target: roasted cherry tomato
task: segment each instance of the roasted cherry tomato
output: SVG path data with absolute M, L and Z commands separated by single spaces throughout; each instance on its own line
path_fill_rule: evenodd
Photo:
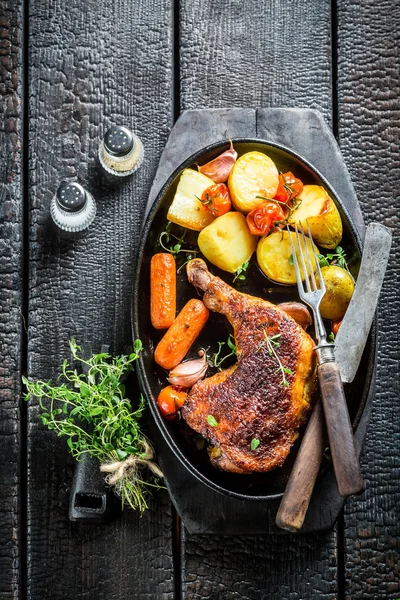
M 174 420 L 176 417 L 177 411 L 182 407 L 186 400 L 188 393 L 181 388 L 173 386 L 167 386 L 161 390 L 157 400 L 157 404 L 162 415 L 168 420 Z
M 332 326 L 331 328 L 334 335 L 336 336 L 338 332 L 342 322 L 342 320 L 332 321 Z
M 302 181 L 294 176 L 291 172 L 288 172 L 284 174 L 279 174 L 279 183 L 277 192 L 274 198 L 279 201 L 285 203 L 293 199 L 300 194 L 304 187 Z
M 269 201 L 264 201 L 247 215 L 247 223 L 251 234 L 260 236 L 265 235 L 270 232 L 276 222 L 284 221 L 285 217 L 281 207 L 276 203 Z
M 211 213 L 213 216 L 218 217 L 230 211 L 231 207 L 231 200 L 228 188 L 223 182 L 218 184 L 215 184 L 207 188 L 203 193 L 201 197 L 201 201 L 207 211 Z

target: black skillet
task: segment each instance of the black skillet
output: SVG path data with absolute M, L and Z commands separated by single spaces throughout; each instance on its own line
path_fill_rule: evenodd
M 139 249 L 133 296 L 133 336 L 142 340 L 144 349 L 137 366 L 139 382 L 148 402 L 155 422 L 161 434 L 179 461 L 201 482 L 217 492 L 241 499 L 266 501 L 278 497 L 283 493 L 301 438 L 297 441 L 283 467 L 264 474 L 241 475 L 231 474 L 214 469 L 209 462 L 205 444 L 200 450 L 199 436 L 181 420 L 173 423 L 164 420 L 157 407 L 156 402 L 159 391 L 168 384 L 165 371 L 153 362 L 153 352 L 163 333 L 153 329 L 150 322 L 149 301 L 149 281 L 150 261 L 153 254 L 162 250 L 157 242 L 166 225 L 166 214 L 176 189 L 182 169 L 189 167 L 196 168 L 196 164 L 203 164 L 214 158 L 230 146 L 226 140 L 208 146 L 185 160 L 170 177 L 159 193 L 143 227 Z M 233 139 L 233 144 L 239 155 L 255 150 L 269 154 L 281 172 L 291 171 L 305 183 L 323 185 L 337 205 L 343 224 L 343 237 L 341 245 L 346 251 L 349 265 L 353 275 L 357 276 L 361 255 L 361 241 L 349 214 L 333 189 L 323 176 L 306 160 L 294 152 L 278 144 L 256 139 Z M 358 373 L 354 381 L 346 390 L 350 413 L 354 427 L 358 426 L 373 380 L 376 355 L 376 324 L 374 322 Z M 237 287 L 243 292 L 259 296 L 275 303 L 298 299 L 296 286 L 282 286 L 268 280 L 260 271 L 253 256 L 246 280 Z M 187 357 L 195 357 L 198 348 L 209 347 L 211 353 L 216 350 L 218 341 L 226 340 L 230 332 L 230 327 L 225 317 L 211 313 L 209 321 Z M 196 296 L 196 291 L 187 281 L 184 267 L 177 278 L 177 310 L 179 311 L 189 299 Z M 232 285 L 233 276 L 209 264 L 211 271 Z M 181 265 L 185 258 L 177 258 L 177 267 Z M 327 460 L 324 469 L 332 468 Z M 183 232 L 178 227 L 175 232 Z M 188 239 L 193 239 L 194 231 Z

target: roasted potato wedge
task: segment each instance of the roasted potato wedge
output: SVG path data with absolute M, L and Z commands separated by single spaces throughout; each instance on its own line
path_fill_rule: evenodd
M 305 185 L 302 191 L 296 200 L 301 201 L 298 207 L 294 211 L 289 220 L 291 224 L 301 222 L 303 228 L 307 231 L 306 219 L 308 222 L 312 237 L 315 242 L 324 248 L 333 249 L 340 243 L 342 236 L 342 223 L 340 215 L 337 208 L 332 199 L 322 186 L 314 185 Z
M 254 151 L 243 155 L 237 160 L 232 169 L 228 181 L 228 186 L 233 204 L 236 209 L 245 213 L 249 212 L 258 206 L 263 201 L 258 196 L 273 198 L 278 188 L 279 180 L 279 174 L 276 166 L 270 157 L 260 152 Z
M 296 279 L 295 268 L 293 264 L 291 244 L 289 234 L 295 244 L 296 236 L 294 232 L 289 233 L 286 231 L 277 231 L 260 239 L 257 248 L 257 260 L 261 269 L 268 278 L 279 283 L 286 284 L 296 284 Z M 306 243 L 309 249 L 310 254 L 312 257 L 312 244 L 308 237 Z M 312 258 L 313 269 L 315 273 L 316 267 L 314 259 Z M 314 245 L 316 253 L 319 253 L 318 248 Z M 303 274 L 302 269 L 300 269 L 302 276 Z
M 168 220 L 179 225 L 192 230 L 200 231 L 212 222 L 214 218 L 204 207 L 199 199 L 202 195 L 203 191 L 213 184 L 213 181 L 204 175 L 192 169 L 185 169 L 182 173 L 176 192 L 167 215 Z
M 335 265 L 332 265 L 321 268 L 321 274 L 326 288 L 326 292 L 321 302 L 320 307 L 321 317 L 335 321 L 342 319 L 347 309 L 354 291 L 355 284 L 352 275 L 345 269 Z
M 245 217 L 241 213 L 231 211 L 217 218 L 209 225 L 200 232 L 198 239 L 198 244 L 201 252 L 210 262 L 223 270 L 233 273 L 244 263 L 248 261 L 251 257 L 256 248 L 258 238 L 250 234 Z

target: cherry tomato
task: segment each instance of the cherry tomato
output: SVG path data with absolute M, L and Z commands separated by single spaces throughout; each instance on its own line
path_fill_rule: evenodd
M 231 207 L 231 200 L 228 188 L 223 182 L 218 184 L 215 184 L 207 188 L 203 193 L 201 197 L 201 201 L 207 211 L 211 213 L 213 216 L 218 217 L 230 211 Z
M 162 415 L 168 420 L 174 420 L 176 417 L 177 411 L 182 407 L 186 400 L 187 396 L 187 391 L 183 391 L 183 389 L 175 386 L 168 386 L 162 389 L 157 399 L 157 404 Z
M 277 192 L 274 198 L 279 201 L 285 203 L 293 199 L 300 194 L 303 189 L 303 184 L 301 180 L 295 177 L 291 172 L 288 172 L 284 174 L 279 174 L 279 183 Z
M 252 235 L 265 235 L 270 232 L 275 222 L 283 221 L 285 218 L 282 208 L 274 202 L 268 201 L 264 201 L 247 215 L 247 224 Z
M 342 322 L 342 320 L 332 321 L 332 326 L 331 328 L 334 335 L 336 336 L 338 332 Z

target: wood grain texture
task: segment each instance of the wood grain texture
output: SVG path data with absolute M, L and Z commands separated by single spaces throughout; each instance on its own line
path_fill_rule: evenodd
M 182 598 L 194 600 L 210 599 L 215 600 L 269 600 L 273 599 L 286 600 L 302 600 L 306 599 L 330 600 L 337 597 L 334 585 L 337 573 L 337 558 L 333 535 L 310 534 L 296 537 L 292 536 L 248 537 L 185 536 L 184 586 L 182 590 Z
M 0 468 L 0 597 L 4 600 L 15 600 L 20 597 L 20 559 L 19 526 L 20 508 L 19 495 L 20 425 L 19 402 L 21 390 L 20 380 L 21 372 L 22 295 L 23 227 L 22 160 L 23 80 L 22 57 L 23 53 L 22 2 L 17 0 L 6 0 L 0 3 L 0 220 L 0 335 L 1 342 L 0 363 L 0 443 L 1 449 Z
M 294 2 L 246 0 L 230 0 L 222 3 L 211 0 L 180 0 L 181 27 L 180 44 L 181 74 L 181 108 L 215 108 L 232 106 L 251 107 L 279 107 L 283 106 L 317 108 L 331 122 L 331 37 L 330 2 L 326 0 L 315 1 L 301 0 Z
M 275 1 L 267 3 L 230 1 L 223 3 L 180 0 L 181 108 L 238 106 L 247 107 L 292 106 L 318 108 L 331 122 L 331 104 L 330 3 L 326 1 L 286 3 Z M 225 538 L 198 536 L 191 536 L 182 531 L 182 598 L 243 598 L 286 599 L 337 598 L 336 536 L 334 532 L 313 536 L 261 536 L 257 538 L 235 537 Z M 292 44 L 293 23 L 303 23 Z
M 29 376 L 49 379 L 56 374 L 63 357 L 68 356 L 67 341 L 72 335 L 80 342 L 87 340 L 94 344 L 109 343 L 113 352 L 121 352 L 131 340 L 130 317 L 132 271 L 143 211 L 151 181 L 172 121 L 172 4 L 166 0 L 155 0 L 141 4 L 123 0 L 92 2 L 54 0 L 50 3 L 32 0 L 30 4 L 30 172 L 29 191 L 30 215 Z M 107 525 L 86 527 L 68 523 L 68 497 L 74 463 L 67 452 L 65 442 L 38 425 L 36 404 L 33 400 L 29 409 L 28 452 L 28 596 L 34 600 L 74 598 L 135 599 L 172 598 L 174 586 L 171 539 L 173 523 L 169 500 L 165 492 L 157 493 L 143 519 L 128 509 Z M 97 159 L 98 144 L 106 126 L 112 123 L 123 124 L 134 129 L 144 142 L 146 162 L 132 178 L 111 180 L 100 169 Z M 62 178 L 76 178 L 95 196 L 98 209 L 95 221 L 88 231 L 71 235 L 60 233 L 50 220 L 49 209 L 50 200 Z
M 352 600 L 399 598 L 400 592 L 400 528 L 400 481 L 398 469 L 400 446 L 400 413 L 398 409 L 399 385 L 399 314 L 400 310 L 399 287 L 399 179 L 400 83 L 399 79 L 400 5 L 396 2 L 385 0 L 379 3 L 379 11 L 373 1 L 350 2 L 338 0 L 338 68 L 339 131 L 341 147 L 346 159 L 367 221 L 378 220 L 392 229 L 394 238 L 391 258 L 381 296 L 379 311 L 379 344 L 376 394 L 362 462 L 362 467 L 366 481 L 366 491 L 360 499 L 353 499 L 347 503 L 345 510 L 345 541 L 346 597 Z

